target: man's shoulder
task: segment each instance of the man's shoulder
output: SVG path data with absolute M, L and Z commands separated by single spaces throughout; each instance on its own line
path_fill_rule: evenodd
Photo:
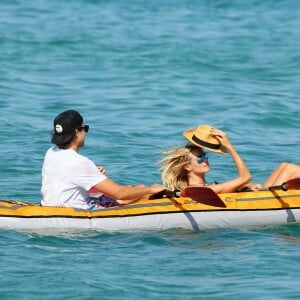
M 49 159 L 61 161 L 67 161 L 72 162 L 76 161 L 76 164 L 93 164 L 93 162 L 87 157 L 70 148 L 68 149 L 62 149 L 56 146 L 53 146 L 48 149 L 46 153 L 46 157 Z

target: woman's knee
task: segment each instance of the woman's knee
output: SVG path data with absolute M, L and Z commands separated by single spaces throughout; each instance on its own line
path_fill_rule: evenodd
M 300 166 L 295 164 L 284 162 L 279 165 L 282 167 L 282 171 L 288 171 L 290 173 L 299 173 L 300 171 Z
M 291 165 L 287 162 L 281 162 L 276 169 L 281 171 L 290 167 L 288 166 Z
M 290 166 L 293 164 L 286 162 L 282 162 L 281 165 L 285 167 Z

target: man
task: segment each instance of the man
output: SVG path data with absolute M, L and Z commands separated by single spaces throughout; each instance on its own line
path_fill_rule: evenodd
M 157 184 L 147 187 L 143 185 L 133 186 L 120 185 L 110 179 L 102 172 L 98 168 L 90 159 L 78 153 L 79 148 L 84 146 L 85 138 L 90 126 L 84 124 L 83 119 L 79 112 L 72 110 L 67 110 L 57 116 L 54 120 L 54 130 L 52 136 L 52 143 L 56 144 L 49 149 L 45 155 L 42 172 L 42 186 L 41 190 L 43 198 L 41 202 L 42 206 L 62 206 L 86 209 L 98 209 L 109 206 L 132 203 L 140 199 L 145 199 L 152 195 L 166 189 L 162 186 Z M 92 188 L 104 194 L 98 198 L 91 197 L 88 191 Z

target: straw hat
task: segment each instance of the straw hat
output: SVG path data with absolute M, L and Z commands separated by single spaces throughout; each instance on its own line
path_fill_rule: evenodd
M 184 137 L 191 143 L 199 147 L 204 148 L 210 151 L 218 153 L 225 154 L 227 150 L 223 148 L 215 137 L 210 134 L 210 129 L 211 131 L 212 126 L 206 125 L 201 125 L 195 129 L 190 129 L 183 132 Z

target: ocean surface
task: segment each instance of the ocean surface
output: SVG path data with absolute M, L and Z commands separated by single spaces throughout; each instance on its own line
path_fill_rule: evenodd
M 162 150 L 186 144 L 181 132 L 202 124 L 211 124 L 225 131 L 247 163 L 256 182 L 262 182 L 282 160 L 300 164 L 299 107 L 300 103 L 300 0 L 237 1 L 219 0 L 210 1 L 184 0 L 147 1 L 133 0 L 98 1 L 94 0 L 1 0 L 0 5 L 0 198 L 40 202 L 41 168 L 45 151 L 51 146 L 50 137 L 53 119 L 59 113 L 68 109 L 78 109 L 90 127 L 85 146 L 80 152 L 106 168 L 111 179 L 124 184 L 161 183 L 158 161 Z M 138 232 L 90 232 L 74 234 L 47 235 L 4 230 L 0 230 L 0 299 L 249 299 L 300 299 L 300 225 L 292 225 L 264 228 L 233 228 L 200 232 L 181 230 Z M 222 181 L 234 177 L 236 172 L 230 157 L 211 154 L 210 161 L 212 168 L 207 179 Z

